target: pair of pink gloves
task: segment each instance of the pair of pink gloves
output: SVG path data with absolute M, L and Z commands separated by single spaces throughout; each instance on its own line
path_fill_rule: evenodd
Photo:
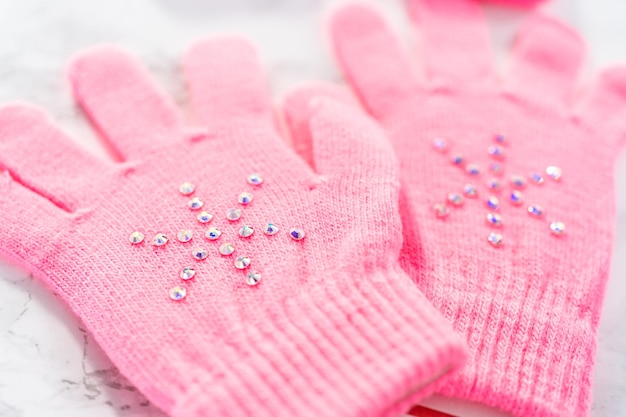
M 134 58 L 112 47 L 93 48 L 75 58 L 68 71 L 77 100 L 119 160 L 102 162 L 77 147 L 41 110 L 21 104 L 0 108 L 1 254 L 30 270 L 63 297 L 123 373 L 156 405 L 175 417 L 218 416 L 395 416 L 432 392 L 486 404 L 522 416 L 585 416 L 588 412 L 597 326 L 608 272 L 614 229 L 614 161 L 626 138 L 626 69 L 608 69 L 578 95 L 575 85 L 583 62 L 583 45 L 577 34 L 552 18 L 532 16 L 519 34 L 506 75 L 496 78 L 487 30 L 479 5 L 470 0 L 410 0 L 407 5 L 421 37 L 417 65 L 378 14 L 357 4 L 337 11 L 330 26 L 338 60 L 369 118 L 341 88 L 318 84 L 295 92 L 285 100 L 283 118 L 275 117 L 256 53 L 246 41 L 234 38 L 207 39 L 193 46 L 184 59 L 195 124 L 207 129 L 188 129 L 178 108 Z M 290 136 L 295 147 L 288 147 L 281 136 Z

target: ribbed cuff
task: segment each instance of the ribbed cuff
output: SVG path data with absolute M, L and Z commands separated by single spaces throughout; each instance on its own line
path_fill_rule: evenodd
M 484 404 L 521 417 L 587 417 L 590 408 L 592 380 L 596 348 L 596 330 L 593 325 L 594 312 L 590 309 L 583 311 L 571 303 L 570 293 L 555 288 L 541 292 L 535 291 L 528 292 L 522 302 L 511 298 L 495 304 L 492 294 L 485 294 L 483 298 L 474 300 L 475 310 L 462 312 L 456 321 L 459 333 L 465 334 L 471 352 L 468 364 L 439 391 L 442 395 Z
M 182 396 L 170 412 L 175 417 L 220 416 L 290 417 L 299 416 L 331 417 L 394 416 L 406 410 L 423 396 L 431 392 L 433 383 L 461 364 L 465 357 L 463 345 L 450 327 L 403 272 L 387 272 L 358 277 L 340 276 L 322 280 L 328 284 L 311 288 L 282 303 L 270 312 L 260 313 L 263 319 L 257 327 L 247 328 L 245 340 L 237 339 L 237 359 L 222 360 L 219 353 L 211 370 L 197 374 L 186 394 Z

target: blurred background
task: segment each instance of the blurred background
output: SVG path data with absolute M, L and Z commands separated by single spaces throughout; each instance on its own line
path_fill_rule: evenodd
M 202 36 L 225 33 L 242 33 L 255 41 L 267 71 L 269 84 L 276 100 L 288 89 L 305 81 L 318 79 L 340 81 L 323 28 L 327 10 L 341 4 L 341 0 L 110 0 L 103 2 L 72 0 L 0 0 L 0 103 L 21 100 L 45 107 L 78 142 L 103 157 L 107 155 L 73 101 L 64 74 L 65 64 L 71 55 L 82 48 L 101 43 L 116 43 L 138 55 L 170 94 L 186 109 L 187 96 L 179 64 L 182 55 L 191 42 Z M 0 262 L 0 417 L 63 417 L 163 416 L 119 374 L 82 326 L 55 296 L 23 270 Z M 600 332 L 598 362 L 594 388 L 593 417 L 626 417 L 626 302 L 626 158 L 622 157 L 618 169 L 618 217 L 616 249 Z M 588 42 L 590 59 L 588 73 L 608 64 L 626 60 L 626 0 L 554 0 L 543 7 L 547 12 L 560 17 L 579 29 Z M 496 58 L 503 68 L 506 64 L 507 51 L 527 11 L 490 5 L 486 10 L 493 36 Z M 400 0 L 370 0 L 394 22 L 398 32 L 410 42 L 411 32 Z M 425 404 L 444 409 L 458 416 L 488 416 L 485 411 L 435 397 Z

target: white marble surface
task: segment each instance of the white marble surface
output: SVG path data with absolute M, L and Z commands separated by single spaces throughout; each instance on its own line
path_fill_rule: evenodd
M 83 47 L 104 42 L 118 43 L 138 54 L 183 107 L 187 99 L 178 65 L 179 57 L 192 40 L 202 35 L 225 32 L 241 32 L 255 39 L 267 67 L 270 83 L 277 94 L 296 83 L 310 79 L 340 80 L 321 32 L 324 10 L 338 2 L 333 0 L 133 0 L 82 1 L 78 0 L 0 0 L 0 101 L 25 100 L 45 106 L 77 140 L 97 153 L 107 157 L 86 122 L 71 100 L 63 74 L 64 63 L 72 53 Z M 119 374 L 90 336 L 59 300 L 26 272 L 10 265 L 0 264 L 0 417 L 81 416 L 102 417 L 119 416 L 163 416 Z M 618 216 L 616 249 L 599 338 L 600 344 L 594 391 L 593 417 L 626 417 L 626 287 L 626 158 L 622 158 L 618 168 Z M 548 8 L 581 29 L 589 41 L 594 66 L 626 59 L 626 2 L 622 0 L 558 0 Z M 501 57 L 522 17 L 522 13 L 490 8 L 489 13 L 498 52 Z M 427 404 L 450 409 L 462 416 L 485 416 L 484 412 L 432 398 Z M 378 5 L 386 9 L 402 30 L 407 31 L 399 1 L 377 0 Z

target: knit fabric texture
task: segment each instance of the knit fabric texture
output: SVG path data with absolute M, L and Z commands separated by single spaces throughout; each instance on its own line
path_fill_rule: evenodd
M 185 55 L 184 66 L 190 88 L 196 124 L 205 129 L 187 129 L 174 102 L 165 95 L 135 58 L 113 47 L 92 48 L 75 57 L 68 71 L 77 101 L 119 161 L 104 162 L 79 149 L 41 109 L 17 104 L 0 108 L 1 224 L 0 254 L 29 269 L 59 294 L 85 323 L 116 366 L 156 405 L 174 417 L 217 416 L 394 416 L 432 389 L 430 385 L 463 362 L 464 352 L 460 339 L 398 265 L 403 233 L 398 211 L 399 171 L 393 151 L 373 121 L 347 105 L 326 100 L 307 110 L 309 135 L 316 142 L 315 172 L 278 136 L 261 69 L 252 46 L 237 37 L 202 40 Z M 174 286 L 185 286 L 186 297 L 176 302 L 167 294 Z M 210 226 L 219 228 L 223 234 L 216 242 L 204 238 Z M 195 268 L 195 277 L 185 282 L 178 275 L 186 265 Z M 217 249 L 228 241 L 236 247 L 232 256 L 222 256 Z M 242 209 L 241 219 L 229 222 L 224 214 L 231 208 Z M 235 269 L 235 258 L 242 256 L 252 259 L 248 269 Z M 196 218 L 202 209 L 215 216 L 209 224 L 200 224 Z M 257 286 L 247 286 L 248 273 L 256 271 L 263 277 Z M 154 247 L 152 239 L 160 232 L 170 237 L 167 244 Z M 237 196 L 245 191 L 253 194 L 253 202 L 241 206 Z M 195 192 L 183 196 L 178 188 L 187 181 L 195 185 Z M 243 225 L 253 226 L 256 232 L 246 239 L 237 233 Z M 146 236 L 141 244 L 131 244 L 128 237 L 137 230 Z M 182 229 L 193 231 L 192 240 L 182 243 L 176 236 Z M 248 184 L 246 178 L 256 172 L 265 180 L 259 185 Z M 299 227 L 307 236 L 294 241 L 287 232 Z M 197 196 L 204 204 L 200 210 L 191 210 L 188 203 Z M 280 230 L 270 237 L 262 231 L 271 222 Z M 206 250 L 205 260 L 192 257 Z
M 362 104 L 384 127 L 400 159 L 402 188 L 401 201 L 405 242 L 402 252 L 403 266 L 437 307 L 465 339 L 472 353 L 467 367 L 439 391 L 445 395 L 479 402 L 525 417 L 586 416 L 589 409 L 598 322 L 608 275 L 615 228 L 614 161 L 626 138 L 626 71 L 623 67 L 606 70 L 578 94 L 574 94 L 584 56 L 583 43 L 574 31 L 550 17 L 533 14 L 518 34 L 506 72 L 496 77 L 486 23 L 477 2 L 466 0 L 411 0 L 406 3 L 418 33 L 418 60 L 411 55 L 376 12 L 362 5 L 349 5 L 336 12 L 331 21 L 332 38 L 339 63 Z M 342 95 L 329 88 L 312 88 L 308 96 Z

